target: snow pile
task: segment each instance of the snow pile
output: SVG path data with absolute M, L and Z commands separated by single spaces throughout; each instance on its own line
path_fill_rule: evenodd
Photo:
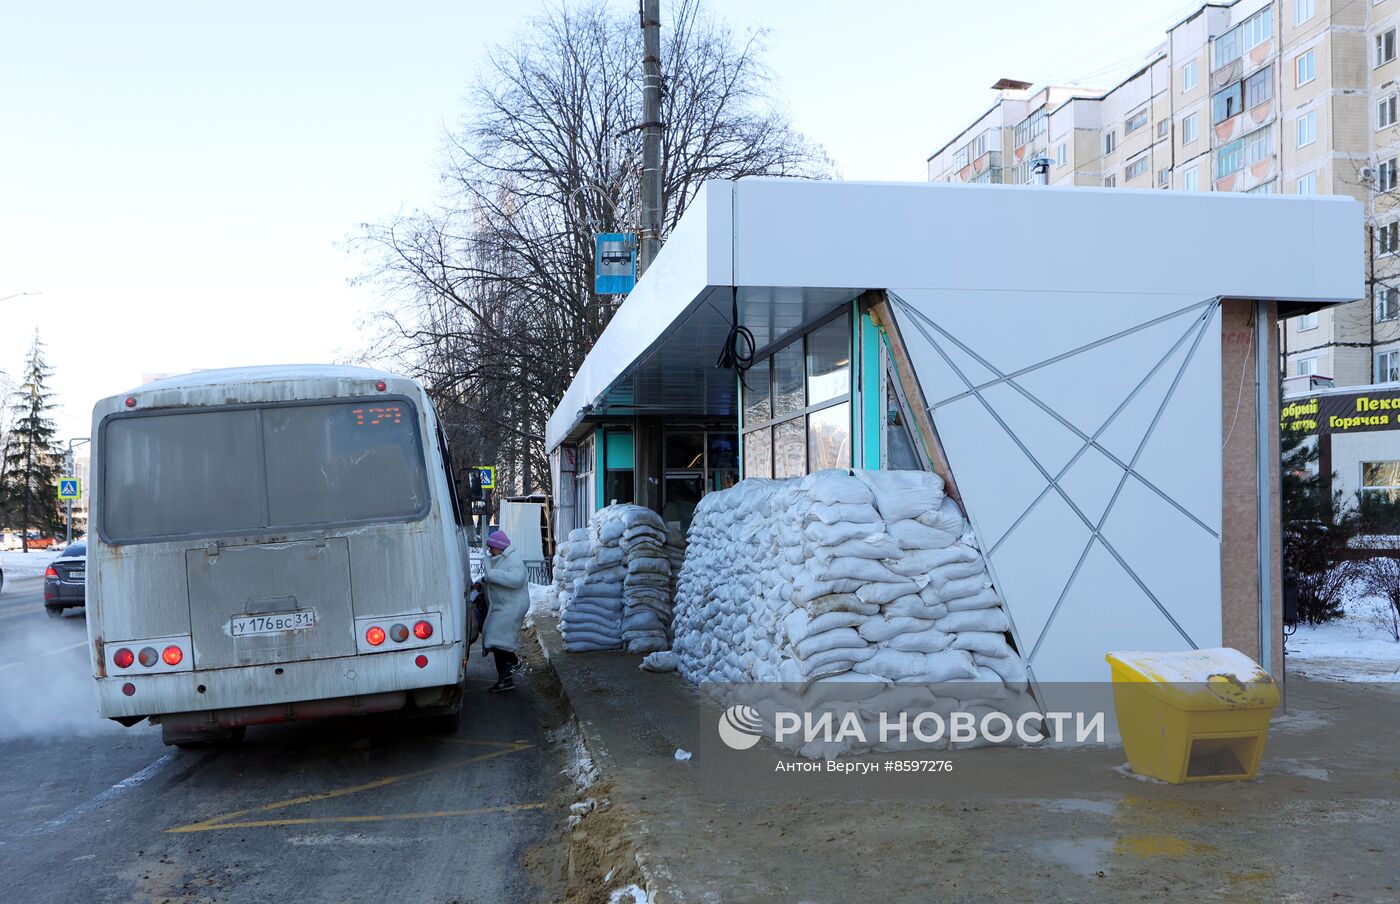
M 700 685 L 780 684 L 800 698 L 786 704 L 813 710 L 841 696 L 881 696 L 886 706 L 891 692 L 911 710 L 998 709 L 1028 689 L 1027 665 L 1009 643 L 1010 622 L 991 583 L 981 554 L 957 504 L 945 496 L 941 478 L 925 471 L 829 471 L 790 480 L 749 479 L 726 491 L 706 495 L 697 507 L 678 584 L 673 648 L 683 677 Z M 806 751 L 813 755 L 833 755 L 849 748 Z
M 673 579 L 665 525 L 656 513 L 636 505 L 615 505 L 602 508 L 590 520 L 589 528 L 572 531 L 557 560 L 562 632 L 566 651 L 577 652 L 625 648 L 630 652 L 647 653 L 668 648 L 672 615 Z

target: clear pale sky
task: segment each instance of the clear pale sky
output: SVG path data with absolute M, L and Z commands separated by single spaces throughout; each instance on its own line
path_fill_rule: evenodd
M 429 203 L 437 191 L 434 161 L 444 125 L 455 122 L 486 46 L 516 38 L 544 2 L 263 2 L 13 3 L 0 8 L 0 297 L 29 290 L 43 295 L 0 301 L 0 369 L 16 377 L 37 326 L 54 367 L 62 438 L 88 435 L 93 402 L 138 385 L 145 373 L 238 365 L 346 360 L 368 344 L 362 322 L 376 302 L 370 290 L 346 284 L 364 265 L 342 246 L 358 225 Z M 1000 77 L 1111 86 L 1165 38 L 1163 27 L 1200 5 L 1176 0 L 1068 0 L 988 4 L 929 0 L 710 0 L 711 9 L 740 28 L 766 27 L 776 92 L 798 128 L 823 145 L 846 179 L 923 180 L 925 157 L 993 102 L 988 86 Z M 619 10 L 635 11 L 633 0 L 615 0 Z

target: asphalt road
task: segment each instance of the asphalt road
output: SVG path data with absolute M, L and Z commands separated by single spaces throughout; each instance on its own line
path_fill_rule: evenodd
M 456 736 L 434 736 L 387 718 L 251 728 L 241 748 L 188 752 L 162 746 L 158 729 L 145 724 L 127 730 L 96 717 L 81 609 L 54 620 L 42 612 L 41 578 L 14 578 L 0 592 L 0 872 L 4 900 L 32 902 L 342 902 L 346 901 L 449 902 L 554 901 L 563 890 L 534 884 L 522 861 L 537 846 L 563 845 L 562 776 L 531 691 L 499 696 L 484 693 L 495 674 L 475 651 L 468 684 L 469 710 Z

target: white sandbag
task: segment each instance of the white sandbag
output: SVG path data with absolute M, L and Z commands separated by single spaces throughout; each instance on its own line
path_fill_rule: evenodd
M 927 512 L 937 510 L 944 498 L 944 483 L 935 473 L 920 471 L 884 471 L 856 470 L 853 474 L 870 489 L 881 517 L 887 522 L 914 518 Z
M 1003 657 L 974 654 L 974 660 L 978 666 L 983 667 L 990 670 L 1000 677 L 1007 689 L 1013 692 L 1019 692 L 1027 688 L 1029 681 L 1029 672 L 1023 659 L 1018 656 L 1012 655 Z
M 807 511 L 804 517 L 805 522 L 819 521 L 828 525 L 847 522 L 856 523 L 879 523 L 882 519 L 873 506 L 866 504 L 842 504 L 830 505 L 816 502 Z
M 989 608 L 1000 606 L 1001 602 L 994 588 L 984 586 L 980 591 L 972 595 L 946 601 L 946 607 L 949 612 Z
M 657 673 L 672 672 L 677 670 L 677 658 L 675 653 L 669 650 L 661 650 L 649 654 L 642 661 L 639 668 L 645 671 Z
M 841 611 L 828 612 L 814 617 L 809 617 L 809 610 L 795 609 L 783 619 L 783 627 L 791 644 L 797 644 L 808 636 L 837 628 L 850 627 L 861 623 L 866 617 L 857 613 Z
M 806 606 L 808 613 L 815 617 L 831 612 L 849 612 L 858 613 L 864 616 L 871 616 L 880 612 L 879 604 L 865 602 L 853 594 L 847 593 L 822 595 L 810 601 Z
M 622 538 L 625 528 L 620 519 L 604 519 L 598 526 L 598 544 L 604 546 L 610 546 L 617 545 Z
M 867 646 L 867 642 L 855 629 L 848 627 L 830 629 L 814 635 L 810 634 L 801 641 L 794 645 L 794 650 L 799 657 L 805 659 L 812 657 L 819 653 L 838 648 L 855 648 Z
M 598 567 L 604 568 L 620 564 L 624 561 L 624 552 L 620 546 L 614 546 L 612 547 L 603 547 L 599 548 L 595 556 L 595 561 Z
M 867 618 L 857 629 L 860 636 L 870 643 L 877 643 L 888 640 L 900 634 L 925 631 L 933 627 L 933 622 L 907 617 L 890 618 L 885 616 Z
M 793 547 L 799 562 L 809 557 L 820 560 L 842 557 L 850 557 L 870 559 L 897 559 L 902 552 L 896 543 L 883 534 L 871 539 L 863 539 L 849 540 L 833 546 L 819 546 L 810 543 L 803 547 Z
M 818 581 L 832 581 L 844 579 L 853 579 L 865 582 L 902 582 L 908 579 L 896 574 L 879 561 L 866 558 L 848 557 L 838 557 L 813 564 L 813 574 Z
M 940 602 L 930 602 L 924 599 L 921 590 L 921 594 L 911 594 L 903 596 L 881 607 L 881 611 L 889 617 L 904 616 L 929 620 L 939 619 L 948 613 L 949 607 Z
M 669 579 L 671 571 L 670 563 L 665 558 L 634 557 L 627 562 L 626 572 L 629 577 L 642 573 L 649 573 L 662 575 Z
M 935 628 L 931 627 L 925 630 L 899 634 L 889 638 L 882 645 L 890 649 L 908 652 L 935 653 L 947 649 L 953 644 L 955 637 L 962 636 L 948 634 Z
M 966 527 L 966 523 L 961 510 L 951 497 L 946 497 L 936 511 L 928 512 L 917 516 L 916 520 L 925 525 L 956 535 L 961 535 Z
M 880 605 L 892 602 L 896 599 L 909 594 L 918 593 L 920 589 L 920 585 L 908 579 L 902 579 L 898 582 L 873 582 L 860 585 L 854 592 L 858 598 L 865 602 Z
M 1006 635 L 1002 633 L 978 631 L 963 631 L 956 635 L 952 646 L 957 649 L 962 649 L 980 655 L 996 657 L 1009 657 L 1015 655 L 1006 640 Z
M 981 557 L 974 551 L 959 545 L 952 545 L 948 547 L 902 550 L 889 565 L 891 570 L 903 576 L 927 575 L 942 567 L 961 562 L 976 563 L 981 568 Z
M 844 472 L 818 477 L 811 475 L 814 479 L 810 480 L 808 491 L 813 502 L 831 505 L 840 504 L 874 504 L 874 497 L 867 486 L 857 479 Z
M 997 608 L 962 611 L 953 611 L 936 622 L 936 626 L 941 630 L 951 633 L 976 632 L 1004 632 L 1010 630 L 1010 622 L 1003 610 Z
M 859 540 L 878 541 L 884 533 L 879 523 L 855 523 L 825 524 L 819 521 L 807 524 L 803 529 L 803 533 L 807 539 L 821 546 L 834 546 L 850 540 Z
M 954 544 L 958 538 L 953 534 L 923 525 L 913 520 L 902 520 L 885 523 L 885 531 L 902 549 L 911 550 L 948 547 Z
M 902 679 L 896 679 L 901 683 L 913 683 L 934 684 L 959 678 L 976 678 L 977 668 L 970 654 L 965 651 L 949 649 L 943 651 L 924 655 L 925 669 L 922 673 Z
M 922 675 L 928 671 L 927 654 L 898 651 L 880 647 L 873 656 L 853 666 L 853 671 L 887 677 L 896 681 Z
M 988 587 L 989 580 L 984 571 L 970 576 L 949 581 L 936 589 L 940 600 L 946 602 L 978 594 Z
M 879 651 L 871 645 L 861 647 L 837 647 L 813 654 L 812 656 L 798 659 L 804 679 L 821 674 L 831 674 L 851 670 L 857 663 L 870 659 Z

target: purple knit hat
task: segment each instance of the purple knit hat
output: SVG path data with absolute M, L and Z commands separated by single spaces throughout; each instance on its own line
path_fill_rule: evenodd
M 500 550 L 504 550 L 511 545 L 511 541 L 507 534 L 500 530 L 496 530 L 488 535 L 486 543 L 488 547 Z

